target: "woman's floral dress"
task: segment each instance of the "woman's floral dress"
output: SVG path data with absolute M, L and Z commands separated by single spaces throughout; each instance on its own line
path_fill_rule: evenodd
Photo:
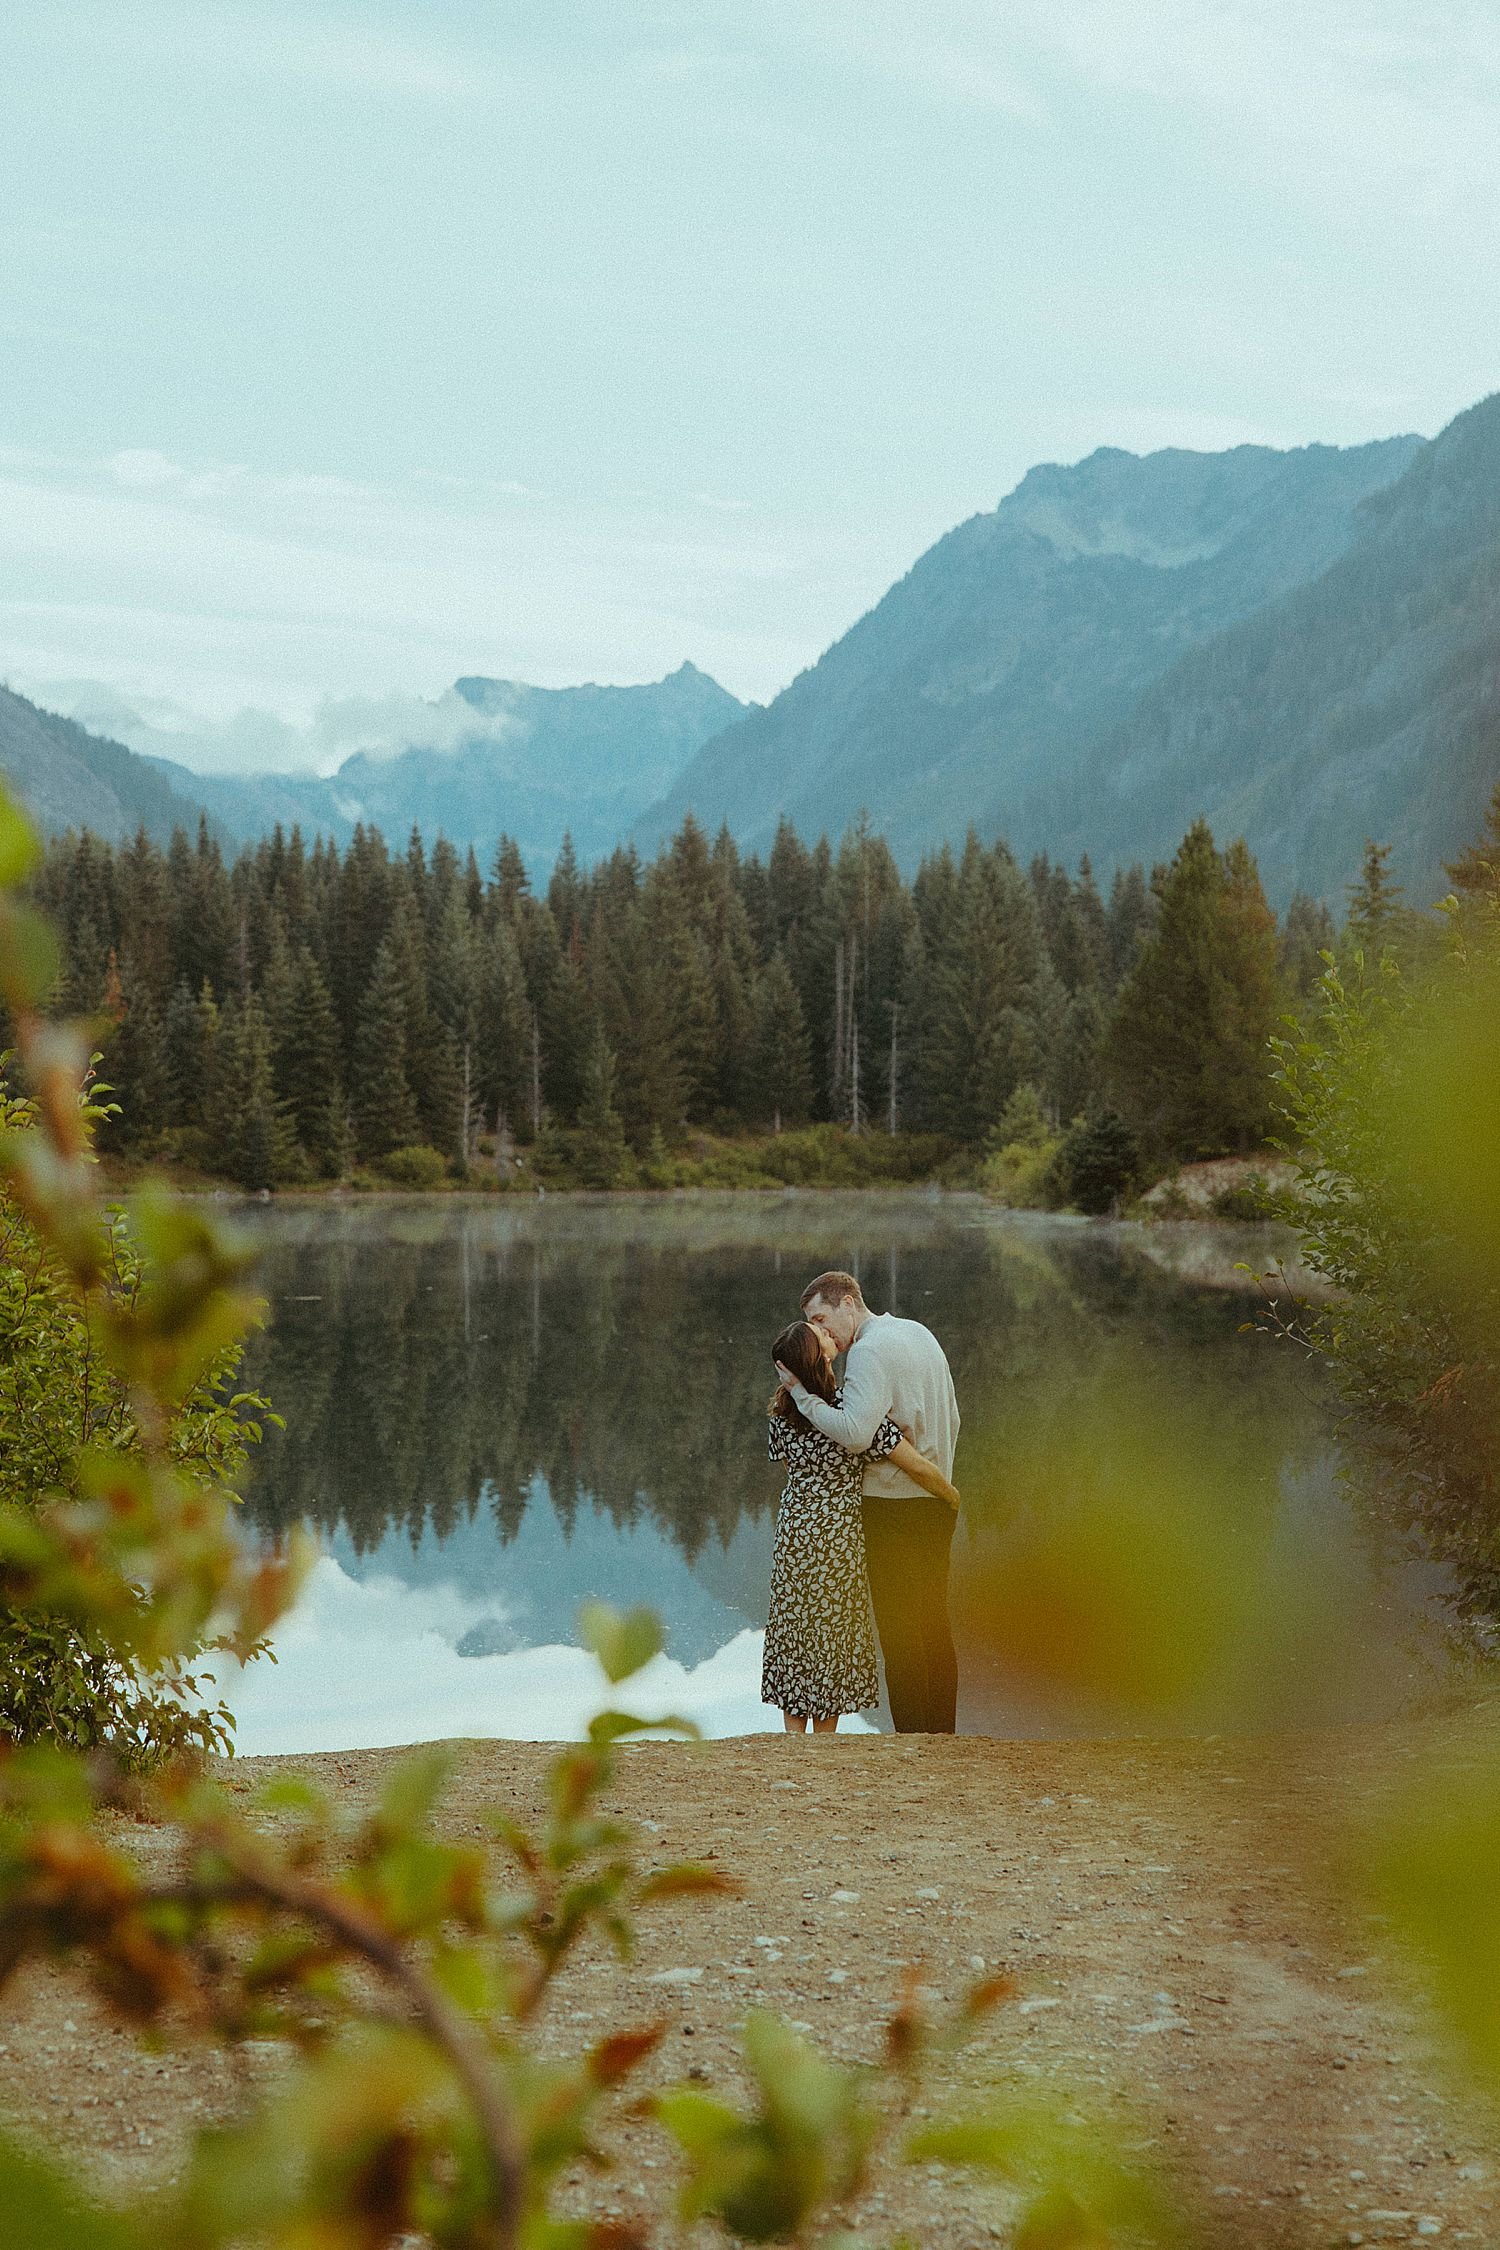
M 867 1576 L 861 1502 L 863 1466 L 888 1455 L 903 1435 L 892 1421 L 883 1421 L 866 1453 L 850 1453 L 822 1433 L 771 1416 L 769 1431 L 769 1458 L 788 1464 L 775 1536 L 761 1700 L 800 1717 L 826 1719 L 870 1708 L 879 1700 L 878 1672 Z

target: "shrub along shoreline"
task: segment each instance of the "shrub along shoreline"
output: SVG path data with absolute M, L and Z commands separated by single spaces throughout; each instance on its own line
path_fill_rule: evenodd
M 1076 1184 L 1063 1153 L 1070 1136 L 1047 1132 L 1034 1142 L 1010 1142 L 988 1154 L 931 1136 L 863 1134 L 825 1125 L 759 1137 L 694 1135 L 685 1147 L 648 1164 L 632 1165 L 606 1186 L 585 1178 L 565 1162 L 534 1161 L 534 1151 L 522 1151 L 498 1169 L 491 1148 L 482 1147 L 466 1172 L 425 1147 L 402 1152 L 408 1164 L 354 1169 L 347 1178 L 281 1186 L 275 1200 L 303 1203 L 350 1199 L 461 1198 L 491 1200 L 554 1194 L 636 1198 L 700 1194 L 821 1194 L 930 1192 L 977 1195 L 1001 1209 L 1152 1222 L 1266 1223 L 1288 1161 L 1276 1155 L 1214 1160 L 1174 1169 L 1156 1181 L 1086 1177 Z M 122 1192 L 149 1178 L 165 1179 L 180 1193 L 221 1197 L 238 1192 L 221 1177 L 163 1161 L 104 1158 L 106 1179 Z

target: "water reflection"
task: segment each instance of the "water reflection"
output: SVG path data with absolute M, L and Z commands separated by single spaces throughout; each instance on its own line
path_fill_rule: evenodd
M 250 1379 L 269 1390 L 289 1427 L 266 1444 L 246 1510 L 264 1538 L 304 1521 L 321 1534 L 326 1559 L 279 1644 L 282 1661 L 233 1684 L 244 1749 L 417 1739 L 443 1733 L 569 1733 L 584 1660 L 568 1653 L 578 1604 L 590 1595 L 657 1606 L 670 1628 L 659 1688 L 718 1733 L 774 1723 L 757 1699 L 776 1477 L 763 1455 L 769 1345 L 810 1272 L 837 1263 L 859 1272 L 871 1302 L 927 1320 L 949 1350 L 966 1422 L 958 1472 L 967 1498 L 954 1564 L 954 1609 L 965 1666 L 961 1726 L 1006 1733 L 1045 1722 L 1021 1711 L 980 1631 L 985 1580 L 1007 1520 L 1006 1462 L 1070 1427 L 1087 1399 L 1124 1380 L 1165 1419 L 1211 1396 L 1224 1443 L 1254 1464 L 1267 1504 L 1346 1544 L 1325 1404 L 1291 1360 L 1239 1332 L 1244 1303 L 1217 1286 L 1178 1280 L 1119 1232 L 1069 1222 L 1003 1220 L 970 1198 L 791 1196 L 653 1201 L 332 1203 L 254 1211 L 273 1321 L 251 1351 Z M 1247 1242 L 1230 1235 L 1215 1279 L 1228 1279 Z

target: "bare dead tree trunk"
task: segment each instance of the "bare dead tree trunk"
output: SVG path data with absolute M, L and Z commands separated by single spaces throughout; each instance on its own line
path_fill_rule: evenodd
M 888 1134 L 895 1135 L 898 1129 L 899 1056 L 898 1039 L 899 1005 L 893 1001 L 891 1007 L 891 1035 L 889 1061 L 887 1122 Z
M 541 1128 L 541 1107 L 540 1046 L 539 1019 L 534 1009 L 531 1016 L 531 1121 L 533 1137 L 539 1136 Z
M 845 951 L 843 937 L 836 941 L 835 963 L 834 1025 L 831 1057 L 830 1100 L 834 1116 L 838 1115 L 842 1105 L 845 1057 Z

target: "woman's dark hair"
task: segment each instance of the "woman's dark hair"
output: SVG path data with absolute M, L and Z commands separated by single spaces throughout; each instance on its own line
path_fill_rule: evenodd
M 771 1347 L 772 1359 L 792 1372 L 805 1389 L 832 1404 L 837 1392 L 831 1366 L 824 1354 L 818 1333 L 807 1321 L 798 1319 L 782 1330 Z M 768 1410 L 771 1415 L 805 1431 L 811 1427 L 783 1385 L 778 1388 L 769 1403 Z

